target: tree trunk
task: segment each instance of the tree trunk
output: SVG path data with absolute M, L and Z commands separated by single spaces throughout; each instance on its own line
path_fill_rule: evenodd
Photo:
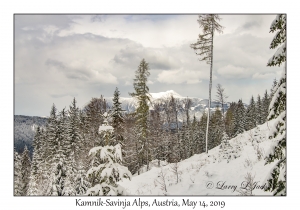
M 209 105 L 208 112 L 207 120 L 206 137 L 206 153 L 208 153 L 208 132 L 210 116 L 211 99 L 211 95 L 212 81 L 212 76 L 213 60 L 213 34 L 214 30 L 213 23 L 212 21 L 212 36 L 211 53 L 210 74 L 209 92 L 209 96 L 208 107 Z

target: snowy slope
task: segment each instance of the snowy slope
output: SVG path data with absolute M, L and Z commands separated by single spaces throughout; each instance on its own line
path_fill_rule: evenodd
M 162 167 L 158 167 L 157 164 L 153 164 L 150 170 L 139 175 L 133 176 L 132 181 L 124 181 L 118 183 L 126 189 L 128 193 L 134 195 L 222 195 L 239 195 L 240 186 L 246 186 L 245 176 L 249 171 L 254 178 L 254 182 L 257 182 L 256 186 L 252 193 L 255 195 L 272 195 L 272 193 L 259 189 L 266 182 L 266 178 L 274 164 L 265 165 L 264 156 L 268 155 L 264 151 L 268 151 L 272 146 L 273 140 L 268 139 L 269 127 L 272 127 L 272 120 L 253 129 L 245 132 L 228 141 L 236 152 L 237 158 L 232 158 L 229 161 L 223 157 L 220 146 L 211 149 L 208 154 L 204 153 L 195 155 L 188 159 L 184 160 L 179 163 L 180 178 L 180 182 L 176 184 L 176 177 L 171 168 L 172 164 L 167 164 Z M 159 174 L 161 170 L 165 173 L 165 177 L 167 192 L 162 189 L 162 180 Z M 260 160 L 258 159 L 257 148 L 265 154 Z

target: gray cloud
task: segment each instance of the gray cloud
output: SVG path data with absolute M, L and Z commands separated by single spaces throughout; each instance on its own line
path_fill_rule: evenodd
M 63 64 L 64 63 L 56 60 L 50 59 L 46 59 L 48 60 L 44 63 L 48 66 L 52 66 L 57 68 L 64 69 L 65 67 L 65 65 Z
M 207 98 L 208 93 L 209 67 L 205 62 L 199 62 L 197 57 L 189 45 L 196 41 L 199 30 L 196 21 L 197 16 L 156 16 L 152 20 L 150 16 L 87 16 L 65 15 L 29 16 L 16 16 L 15 23 L 15 82 L 16 114 L 41 115 L 47 115 L 53 102 L 60 109 L 69 105 L 75 95 L 80 107 L 93 97 L 112 96 L 116 85 L 121 92 L 121 96 L 128 97 L 128 93 L 133 91 L 132 83 L 136 69 L 143 58 L 149 63 L 150 69 L 149 87 L 151 92 L 160 92 L 172 89 L 184 96 Z M 268 26 L 271 18 L 262 16 L 244 16 L 240 18 L 228 16 L 223 16 L 222 24 L 227 24 L 224 33 L 216 36 L 214 42 L 213 95 L 215 84 L 220 83 L 226 90 L 230 100 L 236 100 L 242 97 L 250 97 L 270 88 L 273 79 L 279 75 L 282 69 L 266 67 L 266 62 L 275 51 L 269 49 L 270 37 Z M 164 47 L 156 43 L 168 43 Z

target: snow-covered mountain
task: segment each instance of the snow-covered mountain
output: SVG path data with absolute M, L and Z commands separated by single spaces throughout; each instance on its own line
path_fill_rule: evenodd
M 48 119 L 44 117 L 30 116 L 19 115 L 15 115 L 14 118 L 14 146 L 17 152 L 19 152 L 19 153 L 23 151 L 25 145 L 26 145 L 31 153 L 32 155 L 32 149 L 33 151 L 32 144 L 35 132 L 37 126 L 44 127 L 46 124 L 47 120 Z
M 179 182 L 177 183 L 177 178 L 174 172 L 174 164 L 169 164 L 161 161 L 161 167 L 158 167 L 157 160 L 150 163 L 150 170 L 146 172 L 144 167 L 144 173 L 133 176 L 131 181 L 127 180 L 118 183 L 125 188 L 130 195 L 239 195 L 246 192 L 245 187 L 250 186 L 248 177 L 252 178 L 253 195 L 272 195 L 272 192 L 264 192 L 264 187 L 271 170 L 277 162 L 265 165 L 264 157 L 270 153 L 270 149 L 274 148 L 274 139 L 268 139 L 269 128 L 277 120 L 272 120 L 251 130 L 247 131 L 228 141 L 230 145 L 230 147 L 225 154 L 220 145 L 210 150 L 208 154 L 204 153 L 195 155 L 178 163 L 178 168 Z M 165 182 L 166 192 L 161 185 Z M 165 180 L 166 181 L 162 181 L 162 171 Z
M 174 98 L 178 100 L 182 108 L 184 108 L 184 100 L 188 99 L 186 98 L 188 97 L 182 96 L 173 90 L 169 90 L 165 92 L 154 93 L 150 93 L 151 97 L 150 96 L 152 105 L 153 104 L 158 103 L 163 103 L 167 100 L 173 95 Z M 203 111 L 208 109 L 208 99 L 205 99 L 193 97 L 189 97 L 187 98 L 191 99 L 192 103 L 190 110 L 190 116 L 192 117 L 195 115 L 198 120 L 202 115 Z M 132 112 L 136 110 L 137 104 L 137 99 L 133 98 L 120 97 L 120 101 L 122 104 L 122 109 L 128 112 Z M 211 110 L 214 111 L 216 110 L 217 106 L 221 107 L 220 103 L 214 100 L 212 100 L 211 106 Z M 107 97 L 106 100 L 109 106 L 112 106 L 112 97 Z M 230 103 L 225 103 L 224 106 L 225 112 L 228 108 Z M 179 119 L 181 120 L 185 118 L 183 118 L 184 113 L 179 113 Z M 150 106 L 151 108 L 151 103 Z

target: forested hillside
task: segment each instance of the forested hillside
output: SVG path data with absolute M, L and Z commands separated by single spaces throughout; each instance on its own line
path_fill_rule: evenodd
M 43 127 L 46 125 L 47 119 L 47 118 L 42 117 L 18 115 L 14 115 L 14 146 L 16 150 L 18 153 L 22 153 L 26 144 L 29 150 L 31 155 L 32 155 L 33 149 L 32 144 L 34 136 L 37 126 Z

